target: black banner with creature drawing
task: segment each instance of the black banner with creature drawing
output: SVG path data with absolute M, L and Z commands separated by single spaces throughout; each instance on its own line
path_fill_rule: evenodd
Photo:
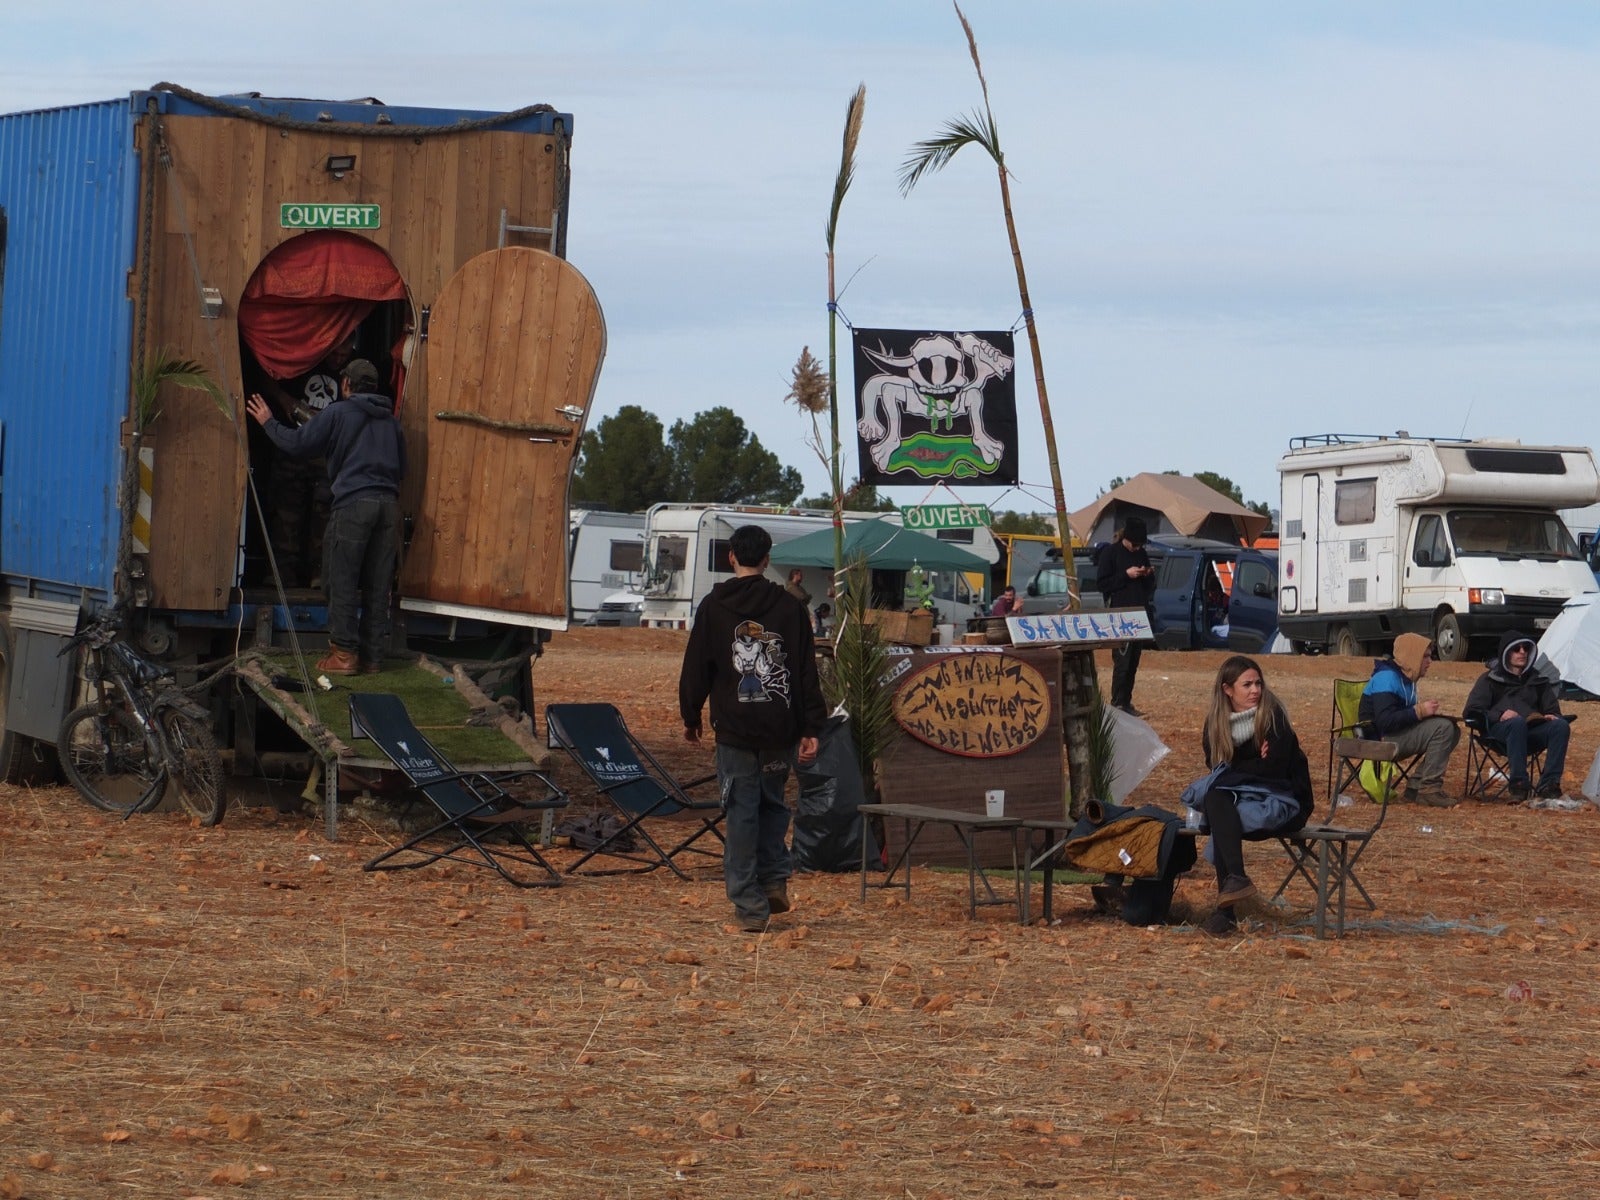
M 909 330 L 856 329 L 854 337 L 858 451 L 861 481 L 874 485 L 913 484 L 934 480 L 979 485 L 1012 485 L 1018 482 L 1017 424 L 1014 373 L 1014 340 L 1010 331 L 936 332 Z

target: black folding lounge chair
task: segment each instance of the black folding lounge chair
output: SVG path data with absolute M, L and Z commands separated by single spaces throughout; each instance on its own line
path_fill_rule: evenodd
M 714 773 L 680 784 L 631 733 L 616 707 L 608 703 L 552 704 L 545 709 L 548 745 L 564 750 L 582 769 L 600 794 L 616 807 L 624 822 L 568 868 L 569 873 L 601 875 L 649 871 L 665 865 L 681 878 L 688 878 L 674 860 L 685 852 L 721 858 L 721 798 L 693 799 L 688 791 L 716 778 Z M 644 825 L 645 819 L 671 816 L 686 812 L 692 820 L 691 831 L 670 850 L 664 850 Z M 639 866 L 581 870 L 595 856 L 625 859 Z M 710 834 L 720 847 L 711 851 L 696 844 Z M 648 850 L 631 850 L 635 838 Z
M 567 796 L 539 771 L 530 769 L 491 777 L 481 773 L 465 773 L 457 771 L 418 730 L 397 695 L 377 693 L 351 693 L 349 704 L 353 736 L 371 738 L 444 819 L 364 864 L 367 871 L 419 868 L 445 858 L 491 869 L 517 887 L 560 886 L 560 876 L 528 838 L 522 826 L 542 817 L 544 811 L 567 806 Z M 544 786 L 544 797 L 534 800 L 511 797 L 500 783 L 532 775 Z M 540 877 L 513 874 L 506 863 L 536 867 Z

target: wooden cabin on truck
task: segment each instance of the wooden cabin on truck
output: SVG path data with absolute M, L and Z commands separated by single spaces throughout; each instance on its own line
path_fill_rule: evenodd
M 314 478 L 285 464 L 244 413 L 243 399 L 257 391 L 302 417 L 328 400 L 340 356 L 371 359 L 397 403 L 411 458 L 401 499 L 407 535 L 395 591 L 408 644 L 454 656 L 526 661 L 544 633 L 568 623 L 568 483 L 605 350 L 604 320 L 590 285 L 565 259 L 573 118 L 542 103 L 505 113 L 237 95 L 207 96 L 164 84 L 116 100 L 0 116 L 0 698 L 4 700 L 0 771 L 14 778 L 41 767 L 72 690 L 71 660 L 57 655 L 86 613 L 121 602 L 142 651 L 173 666 L 209 661 L 293 630 L 307 647 L 326 644 L 318 538 L 327 513 Z M 196 363 L 221 398 L 159 381 L 169 361 Z M 227 745 L 229 713 L 218 703 L 219 734 Z M 511 685 L 528 693 L 525 667 Z

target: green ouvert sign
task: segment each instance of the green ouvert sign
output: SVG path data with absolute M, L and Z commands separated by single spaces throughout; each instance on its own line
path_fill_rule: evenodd
M 286 229 L 335 229 L 374 230 L 380 228 L 381 206 L 377 204 L 323 203 L 280 203 L 280 227 Z
M 986 505 L 977 504 L 907 506 L 901 510 L 905 528 L 925 531 L 944 529 L 989 528 L 993 522 L 993 515 Z

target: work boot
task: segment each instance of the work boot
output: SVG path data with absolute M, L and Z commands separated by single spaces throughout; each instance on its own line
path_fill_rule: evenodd
M 1454 807 L 1458 802 L 1456 798 L 1449 795 L 1440 787 L 1436 785 L 1420 789 L 1416 794 L 1415 799 L 1417 803 L 1432 807 L 1447 808 Z
M 369 675 L 382 673 L 385 668 L 378 662 L 367 662 L 363 661 L 360 665 L 360 673 Z
M 1217 900 L 1219 905 L 1230 906 L 1256 894 L 1256 888 L 1246 876 L 1233 875 L 1225 878 L 1220 885 Z
M 748 917 L 736 916 L 736 922 L 741 932 L 759 934 L 766 932 L 769 923 L 767 919 L 755 917 Z
M 1529 783 L 1525 781 L 1514 781 L 1509 784 L 1506 791 L 1507 803 L 1516 804 L 1522 804 L 1528 800 L 1530 793 Z
M 356 653 L 331 645 L 328 652 L 316 665 L 317 671 L 331 675 L 355 675 L 359 669 L 360 664 Z
M 775 915 L 789 912 L 792 906 L 789 899 L 785 883 L 781 882 L 764 887 L 764 893 L 768 901 L 770 914 Z
M 1559 781 L 1544 783 L 1539 785 L 1535 794 L 1540 799 L 1557 799 L 1563 795 L 1563 788 Z

